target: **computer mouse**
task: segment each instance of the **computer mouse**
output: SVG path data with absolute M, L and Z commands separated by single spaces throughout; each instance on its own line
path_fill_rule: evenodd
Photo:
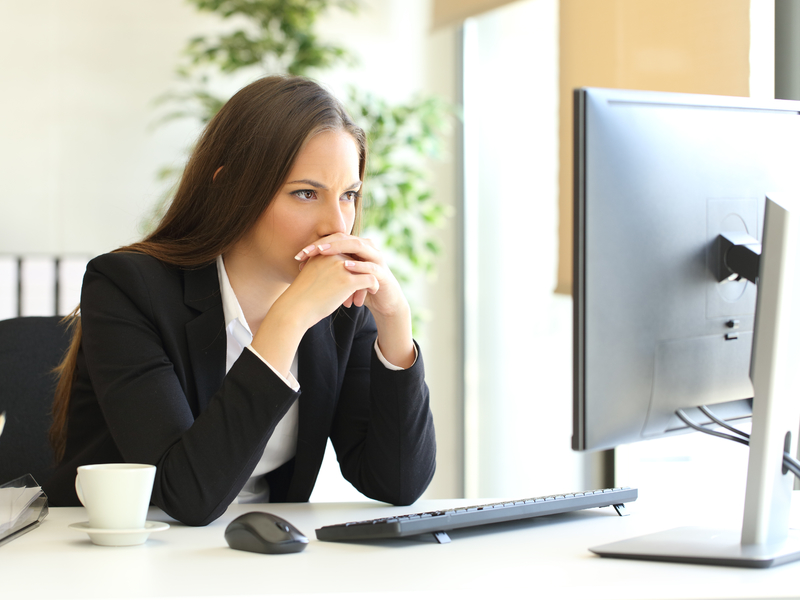
M 238 517 L 229 524 L 225 531 L 225 538 L 229 546 L 234 549 L 259 553 L 274 554 L 293 553 L 303 551 L 308 543 L 308 538 L 289 522 L 275 515 L 264 512 L 249 512 Z

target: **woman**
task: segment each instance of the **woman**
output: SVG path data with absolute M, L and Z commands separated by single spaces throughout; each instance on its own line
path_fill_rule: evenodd
M 143 241 L 91 260 L 87 268 L 72 346 L 61 367 L 51 437 L 60 463 L 45 489 L 53 505 L 77 505 L 73 482 L 78 465 L 107 462 L 137 462 L 157 465 L 152 502 L 183 523 L 203 526 L 220 516 L 232 501 L 308 501 L 330 436 L 344 476 L 366 496 L 399 505 L 413 503 L 430 483 L 435 467 L 435 439 L 421 355 L 411 337 L 410 310 L 399 286 L 373 243 L 352 235 L 358 220 L 366 157 L 365 138 L 337 101 L 318 85 L 302 78 L 267 77 L 240 90 L 209 123 L 189 161 L 174 200 L 157 229 Z

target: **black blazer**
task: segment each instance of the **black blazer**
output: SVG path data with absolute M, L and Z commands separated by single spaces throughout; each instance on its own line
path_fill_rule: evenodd
M 247 348 L 225 375 L 226 335 L 216 265 L 191 270 L 168 266 L 149 256 L 131 253 L 112 253 L 95 258 L 86 268 L 81 299 L 82 342 L 69 412 L 66 454 L 52 477 L 43 487 L 53 505 L 79 505 L 73 487 L 78 465 L 110 462 L 137 462 L 157 465 L 152 502 L 173 517 L 187 524 L 204 525 L 220 516 L 237 495 L 257 463 L 276 424 L 299 396 L 299 425 L 296 458 L 269 475 L 271 501 L 308 501 L 330 436 L 344 477 L 370 498 L 400 505 L 413 503 L 427 487 L 435 470 L 435 437 L 421 353 L 412 368 L 397 372 L 383 367 L 373 350 L 377 329 L 367 308 L 340 309 L 307 331 L 298 349 L 298 378 L 301 392 L 294 392 Z

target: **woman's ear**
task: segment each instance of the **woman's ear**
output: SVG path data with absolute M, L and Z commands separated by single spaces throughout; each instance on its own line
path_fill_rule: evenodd
M 220 166 L 215 172 L 212 178 L 212 183 L 215 182 L 218 175 L 221 172 L 224 167 L 225 166 Z

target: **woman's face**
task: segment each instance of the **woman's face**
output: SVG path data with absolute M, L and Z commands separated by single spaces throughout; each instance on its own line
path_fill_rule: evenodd
M 274 277 L 287 283 L 293 282 L 299 271 L 298 262 L 294 257 L 304 248 L 331 234 L 351 232 L 355 221 L 357 201 L 362 183 L 359 177 L 359 152 L 355 140 L 347 131 L 326 131 L 311 138 L 299 154 L 286 181 L 246 238 L 248 255 L 255 255 Z

